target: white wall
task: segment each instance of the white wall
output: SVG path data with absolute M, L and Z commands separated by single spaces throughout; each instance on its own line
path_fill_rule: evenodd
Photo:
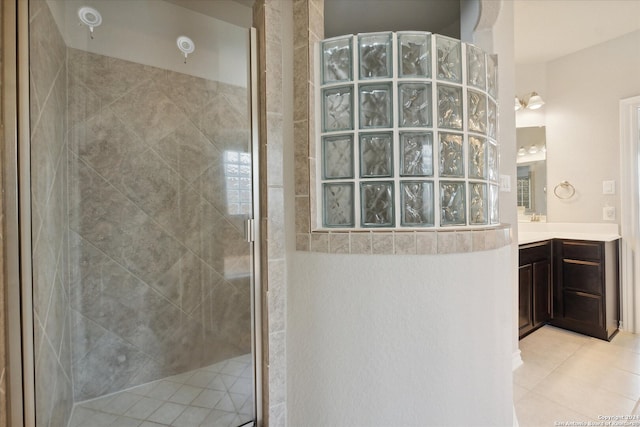
M 310 427 L 456 425 L 511 425 L 511 344 L 512 324 L 510 284 L 504 279 L 511 274 L 511 249 L 506 247 L 499 250 L 475 253 L 431 256 L 385 256 L 335 255 L 297 252 L 290 255 L 291 277 L 288 299 L 288 367 L 289 425 Z
M 491 0 L 482 0 L 482 8 L 494 8 L 499 6 L 499 12 L 495 24 L 488 28 L 474 32 L 474 42 L 487 51 L 498 53 L 499 75 L 499 122 L 500 156 L 500 174 L 509 177 L 511 191 L 500 191 L 500 216 L 501 222 L 512 224 L 511 265 L 511 271 L 508 280 L 510 284 L 511 309 L 513 318 L 511 335 L 513 359 L 513 366 L 517 368 L 522 362 L 520 356 L 518 334 L 518 312 L 519 308 L 518 293 L 518 235 L 517 222 L 518 218 L 517 209 L 517 174 L 516 163 L 517 151 L 515 126 L 514 95 L 516 91 L 514 49 L 514 17 L 513 2 L 509 1 L 495 2 Z
M 618 190 L 620 185 L 619 146 L 619 100 L 640 94 L 640 31 L 639 31 L 547 63 L 546 125 L 547 145 L 548 186 L 550 191 L 548 199 L 548 221 L 553 222 L 602 222 L 602 208 L 607 205 L 615 206 L 618 219 L 620 210 L 620 195 L 602 195 L 602 180 L 616 180 Z M 563 201 L 551 195 L 554 186 L 564 180 L 570 181 L 576 187 L 576 197 Z
M 247 86 L 248 54 L 248 33 L 246 29 L 168 2 L 153 0 L 94 0 L 90 2 L 82 0 L 47 1 L 67 46 L 108 56 L 243 87 Z M 94 39 L 90 40 L 88 27 L 80 23 L 77 12 L 81 6 L 92 6 L 102 14 L 103 23 L 94 30 Z M 181 35 L 186 35 L 194 41 L 195 50 L 184 64 L 184 55 L 177 49 L 176 38 Z M 247 17 L 251 17 L 251 8 L 239 5 L 239 11 L 245 10 Z

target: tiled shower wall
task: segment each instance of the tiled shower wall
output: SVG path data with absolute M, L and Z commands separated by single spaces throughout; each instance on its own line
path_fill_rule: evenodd
M 238 181 L 239 154 L 249 152 L 247 89 L 68 48 L 69 110 L 69 207 L 70 293 L 74 395 L 78 402 L 251 352 L 249 244 L 244 239 L 243 218 L 231 208 L 238 205 L 231 189 L 244 185 Z
M 45 2 L 30 2 L 30 25 L 32 29 L 30 40 L 31 73 L 30 102 L 31 136 L 31 169 L 33 280 L 34 334 L 36 389 L 36 419 L 39 426 L 53 425 L 58 426 L 66 425 L 72 406 L 71 368 L 67 274 L 68 257 L 67 246 L 67 200 L 66 185 L 67 173 L 66 48 L 48 7 Z

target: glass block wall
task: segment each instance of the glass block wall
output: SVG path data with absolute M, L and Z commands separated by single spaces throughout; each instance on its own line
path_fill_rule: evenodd
M 451 38 L 424 32 L 384 32 L 335 37 L 320 42 L 320 69 L 317 76 L 320 119 L 318 153 L 318 192 L 321 205 L 319 223 L 323 228 L 372 229 L 485 227 L 499 223 L 498 206 L 497 77 L 497 59 L 478 48 Z

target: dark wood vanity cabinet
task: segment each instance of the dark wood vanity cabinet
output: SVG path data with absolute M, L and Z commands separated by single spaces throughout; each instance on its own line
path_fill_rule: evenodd
M 566 329 L 606 340 L 610 340 L 618 330 L 619 312 L 618 240 L 607 242 L 558 239 L 520 245 L 519 258 L 519 332 L 520 339 L 546 323 Z
M 552 290 L 551 273 L 551 257 L 552 253 L 551 242 L 545 241 L 520 246 L 519 257 L 519 333 L 520 339 L 551 320 L 551 295 Z
M 619 310 L 618 241 L 604 242 L 555 239 L 554 244 L 554 273 L 553 318 L 551 323 L 557 326 L 609 341 L 618 330 Z

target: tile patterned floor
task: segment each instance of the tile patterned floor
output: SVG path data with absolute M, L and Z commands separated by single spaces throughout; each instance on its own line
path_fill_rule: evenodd
M 640 426 L 640 334 L 619 333 L 609 342 L 548 326 L 546 326 L 519 341 L 524 364 L 514 371 L 514 398 L 519 427 L 559 426 L 561 422 L 573 421 L 578 425 L 606 425 L 606 416 L 636 416 L 628 425 Z
M 238 427 L 253 420 L 253 395 L 251 355 L 242 355 L 207 367 L 159 380 L 107 396 L 78 404 L 74 408 L 69 427 L 149 427 L 156 426 L 191 427 L 203 426 L 212 427 Z

